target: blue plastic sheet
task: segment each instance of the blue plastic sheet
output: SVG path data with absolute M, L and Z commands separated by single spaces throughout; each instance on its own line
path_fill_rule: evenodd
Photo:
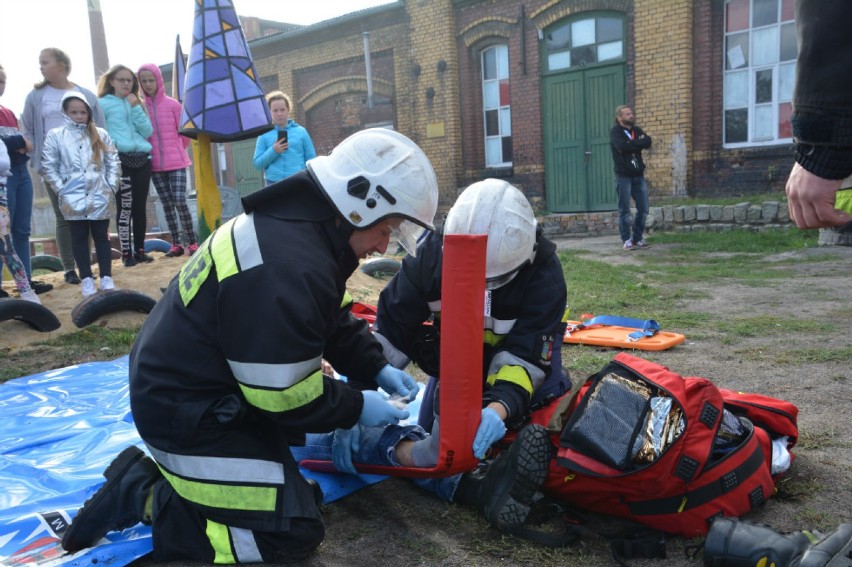
M 116 455 L 128 445 L 136 445 L 145 450 L 133 423 L 129 405 L 128 378 L 128 357 L 113 361 L 83 364 L 9 381 L 0 386 L 0 566 L 21 564 L 89 566 L 97 562 L 108 562 L 113 567 L 123 566 L 151 551 L 151 530 L 142 524 L 119 533 L 111 533 L 99 546 L 66 556 L 60 545 L 61 534 L 78 509 L 104 482 L 102 473 Z M 318 481 L 328 503 L 385 478 L 377 475 L 356 476 L 318 473 L 302 470 L 303 474 Z M 411 415 L 416 418 L 420 402 L 420 398 L 410 404 Z M 297 461 L 302 458 L 299 448 L 293 448 Z

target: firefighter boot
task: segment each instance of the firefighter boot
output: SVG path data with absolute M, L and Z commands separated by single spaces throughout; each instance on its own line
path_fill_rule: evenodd
M 490 524 L 502 531 L 509 531 L 524 524 L 537 493 L 547 474 L 552 451 L 548 433 L 541 425 L 533 424 L 523 428 L 507 451 L 497 456 L 487 468 L 465 474 L 460 482 L 453 499 L 457 502 L 471 505 L 483 512 Z
M 852 567 L 852 560 L 849 556 L 852 543 L 852 524 L 843 524 L 828 537 L 820 538 L 809 532 L 800 531 L 784 535 L 769 527 L 741 521 L 730 518 L 718 518 L 713 522 L 706 539 L 704 549 L 704 567 L 753 567 L 759 565 L 782 567 Z
M 63 535 L 62 546 L 66 551 L 73 552 L 92 546 L 108 532 L 122 530 L 141 522 L 151 524 L 151 489 L 158 480 L 163 478 L 155 462 L 144 454 L 138 447 L 131 446 L 121 452 L 103 473 L 106 481 L 91 498 L 87 500 Z

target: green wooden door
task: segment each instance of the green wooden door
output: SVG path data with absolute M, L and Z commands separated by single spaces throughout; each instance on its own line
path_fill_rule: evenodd
M 624 64 L 620 63 L 543 77 L 543 109 L 547 207 L 552 212 L 584 212 L 613 210 L 617 208 L 609 140 L 609 131 L 613 123 L 615 108 L 625 102 Z
M 252 139 L 234 143 L 231 146 L 235 178 L 236 188 L 240 196 L 245 196 L 262 188 L 264 184 L 261 172 L 255 169 L 253 165 L 253 158 L 256 145 L 256 140 Z

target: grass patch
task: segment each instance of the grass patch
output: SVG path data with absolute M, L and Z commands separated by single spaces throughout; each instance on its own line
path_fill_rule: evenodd
M 717 322 L 719 331 L 724 332 L 736 337 L 749 337 L 808 332 L 821 332 L 830 333 L 834 327 L 814 320 L 790 319 L 769 315 L 759 315 L 759 316 L 730 319 Z
M 793 349 L 787 350 L 778 353 L 776 361 L 780 364 L 826 363 L 833 362 L 852 362 L 852 345 L 836 349 L 822 348 Z
M 37 343 L 31 348 L 25 349 L 11 356 L 8 349 L 0 351 L 0 383 L 16 378 L 44 371 L 42 360 L 49 353 L 54 361 L 54 369 L 66 366 L 99 360 L 110 360 L 128 354 L 141 326 L 122 328 L 107 328 L 96 325 L 91 325 L 79 331 L 63 334 L 49 340 Z
M 805 248 L 818 247 L 818 230 L 769 230 L 756 232 L 742 229 L 720 232 L 700 231 L 687 233 L 663 232 L 654 234 L 654 244 L 677 244 L 671 254 L 686 255 L 715 253 L 734 254 L 773 254 Z

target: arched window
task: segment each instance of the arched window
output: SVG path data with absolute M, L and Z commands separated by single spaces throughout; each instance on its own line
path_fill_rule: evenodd
M 482 84 L 486 167 L 507 167 L 512 165 L 512 142 L 511 111 L 509 81 L 509 66 L 508 47 L 504 45 L 497 45 L 484 49 L 481 54 Z
M 792 140 L 790 121 L 797 52 L 797 42 L 794 17 L 794 0 L 728 0 L 725 5 L 724 70 L 723 99 L 724 145 L 730 147 L 784 143 Z

